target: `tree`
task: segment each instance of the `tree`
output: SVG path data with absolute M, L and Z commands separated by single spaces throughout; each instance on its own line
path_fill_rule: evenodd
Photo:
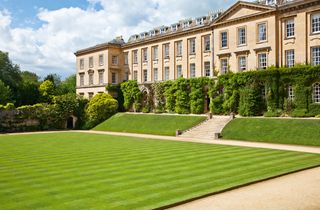
M 53 98 L 55 95 L 55 88 L 53 84 L 50 80 L 45 80 L 44 83 L 43 81 L 39 87 L 39 92 L 41 97 L 41 101 L 43 102 L 50 103 L 52 102 Z
M 9 86 L 12 92 L 12 97 L 13 101 L 19 102 L 19 98 L 20 94 L 19 91 L 21 87 L 22 79 L 20 73 L 20 69 L 18 65 L 15 65 L 10 61 L 8 53 L 7 53 L 0 51 L 0 80 L 7 86 Z
M 92 127 L 102 122 L 110 117 L 117 112 L 118 106 L 118 102 L 110 95 L 105 93 L 101 93 L 96 95 L 91 99 L 87 105 L 85 112 L 88 120 L 90 120 L 87 122 L 91 125 L 89 126 Z
M 0 104 L 4 105 L 8 103 L 9 102 L 13 102 L 11 101 L 12 95 L 12 93 L 8 85 L 7 87 L 0 79 Z
M 40 86 L 39 78 L 35 73 L 24 71 L 25 72 L 21 72 L 22 82 L 22 87 L 20 90 L 20 101 L 21 105 L 30 105 L 38 103 L 40 101 L 39 84 Z
M 58 88 L 56 87 L 60 86 L 61 82 L 61 77 L 59 75 L 55 74 L 48 74 L 44 79 L 44 81 L 48 80 L 52 82 L 55 88 Z
M 71 93 L 75 94 L 76 92 L 76 75 L 75 74 L 68 77 L 63 81 L 61 83 L 57 88 L 59 89 L 57 91 L 59 95 L 63 95 L 66 94 Z

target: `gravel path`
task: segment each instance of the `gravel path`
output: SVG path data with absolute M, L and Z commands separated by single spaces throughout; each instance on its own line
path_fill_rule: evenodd
M 222 193 L 188 203 L 171 209 L 175 210 L 219 210 L 320 210 L 320 167 L 316 168 L 284 176 L 233 190 Z
M 163 140 L 180 141 L 187 142 L 192 142 L 210 144 L 218 144 L 223 145 L 238 146 L 258 148 L 265 148 L 281 150 L 296 151 L 300 152 L 315 153 L 320 154 L 320 147 L 305 146 L 297 145 L 274 144 L 272 143 L 250 142 L 245 141 L 227 140 L 209 140 L 205 139 L 187 138 L 169 136 L 154 135 L 144 134 L 126 133 L 118 132 L 98 131 L 76 130 L 69 131 L 53 131 L 37 132 L 23 133 L 1 134 L 0 135 L 14 135 L 25 135 L 46 133 L 69 132 L 74 132 L 91 133 L 109 135 L 124 136 L 142 138 L 154 139 Z

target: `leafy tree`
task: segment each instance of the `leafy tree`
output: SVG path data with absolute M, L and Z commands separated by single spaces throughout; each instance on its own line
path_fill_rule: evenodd
M 61 83 L 57 88 L 57 91 L 59 95 L 67 94 L 70 93 L 74 93 L 75 95 L 76 91 L 76 75 L 75 74 L 68 77 L 63 81 Z
M 9 86 L 12 92 L 13 101 L 14 101 L 18 102 L 20 94 L 19 95 L 19 90 L 21 87 L 22 77 L 21 79 L 20 73 L 20 69 L 18 65 L 15 65 L 10 61 L 8 53 L 7 53 L 0 51 L 0 79 L 5 85 Z
M 59 75 L 55 74 L 48 74 L 44 79 L 44 81 L 48 80 L 51 81 L 55 88 L 59 87 L 61 83 L 61 77 Z
M 45 80 L 44 83 L 43 81 L 39 87 L 39 92 L 41 97 L 41 101 L 43 102 L 50 103 L 52 102 L 53 98 L 55 95 L 55 89 L 53 83 L 49 80 Z
M 6 103 L 11 102 L 12 94 L 11 90 L 10 90 L 9 86 L 6 86 L 0 79 L 0 104 L 1 104 L 5 105 Z
M 21 105 L 30 105 L 38 103 L 40 101 L 39 84 L 40 86 L 39 77 L 34 73 L 26 71 L 25 71 L 21 73 L 22 81 L 22 88 L 20 88 L 20 96 L 19 100 Z

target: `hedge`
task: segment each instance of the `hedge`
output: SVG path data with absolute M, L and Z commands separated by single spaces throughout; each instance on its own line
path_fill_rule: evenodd
M 138 111 L 143 109 L 144 111 L 185 113 L 192 113 L 199 114 L 204 112 L 205 97 L 210 96 L 210 111 L 214 114 L 224 114 L 237 113 L 246 116 L 257 116 L 261 115 L 270 116 L 296 116 L 303 117 L 316 116 L 320 114 L 319 104 L 313 103 L 312 98 L 312 85 L 316 82 L 320 82 L 320 66 L 298 65 L 292 68 L 279 68 L 271 67 L 266 70 L 244 72 L 235 74 L 230 72 L 215 78 L 198 78 L 188 79 L 180 78 L 174 81 L 158 82 L 152 85 L 140 85 L 140 89 L 136 81 L 129 81 L 121 84 L 121 89 L 124 94 L 124 107 L 128 110 L 133 110 Z M 147 88 L 153 95 L 148 98 L 148 103 L 146 103 L 142 91 Z M 289 99 L 288 94 L 288 88 L 290 85 L 293 89 L 294 95 L 294 100 Z M 132 109 L 134 104 L 138 104 L 139 109 Z

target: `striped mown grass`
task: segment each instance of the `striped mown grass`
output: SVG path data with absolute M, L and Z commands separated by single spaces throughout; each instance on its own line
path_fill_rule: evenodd
M 39 209 L 43 210 L 68 209 L 149 209 L 163 206 L 259 180 L 310 167 L 320 165 L 320 155 L 285 151 L 192 143 L 164 141 L 81 133 L 58 133 L 54 134 L 41 134 L 14 136 L 0 136 L 0 209 Z
M 93 130 L 102 131 L 127 132 L 131 133 L 152 134 L 159 135 L 176 136 L 176 130 L 181 130 L 183 131 L 193 127 L 207 119 L 205 116 L 185 116 L 177 115 L 155 114 L 138 114 L 118 113 L 110 118 L 104 122 L 95 127 Z

